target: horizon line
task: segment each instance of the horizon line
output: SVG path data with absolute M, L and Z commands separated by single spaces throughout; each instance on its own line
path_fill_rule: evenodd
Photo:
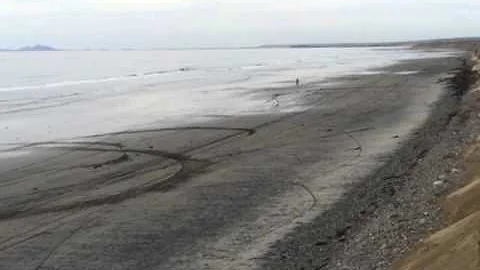
M 9 52 L 48 51 L 54 52 L 57 51 L 147 51 L 170 50 L 224 50 L 247 49 L 278 48 L 312 48 L 345 47 L 368 47 L 391 46 L 411 45 L 417 43 L 435 42 L 472 41 L 480 42 L 480 37 L 476 36 L 470 36 L 468 37 L 438 38 L 415 40 L 391 41 L 367 42 L 334 42 L 314 43 L 268 44 L 245 46 L 216 46 L 194 47 L 176 47 L 154 48 L 145 48 L 141 49 L 135 48 L 111 48 L 113 49 L 100 48 L 67 49 L 46 45 L 37 44 L 32 46 L 24 46 L 13 49 L 0 48 L 0 52 Z M 40 47 L 47 48 L 44 50 L 36 50 L 35 47 Z

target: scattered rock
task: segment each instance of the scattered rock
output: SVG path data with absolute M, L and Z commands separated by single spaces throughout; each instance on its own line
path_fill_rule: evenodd
M 419 223 L 423 225 L 424 224 L 428 221 L 424 218 L 421 218 L 419 221 Z
M 391 219 L 395 219 L 399 218 L 399 214 L 393 213 L 395 214 L 391 214 L 390 217 Z
M 314 269 L 319 270 L 324 269 L 327 265 L 328 267 L 328 261 L 324 261 L 326 262 L 322 262 L 317 268 Z
M 437 178 L 438 180 L 442 180 L 442 181 L 446 179 L 446 175 L 444 174 L 440 174 Z
M 397 139 L 400 137 L 397 135 L 396 135 L 391 138 Z
M 345 237 L 346 234 L 351 227 L 349 226 L 346 227 L 341 229 L 336 230 L 336 234 L 335 234 L 337 238 L 341 238 L 340 239 Z
M 436 181 L 433 183 L 434 189 L 433 191 L 434 195 L 438 196 L 442 195 L 445 189 L 445 182 L 440 180 L 438 181 Z
M 444 185 L 444 181 L 436 181 L 432 184 L 436 187 L 440 187 Z
M 452 168 L 451 171 L 451 173 L 456 173 L 454 174 L 459 173 L 459 170 L 455 168 Z
M 458 155 L 454 152 L 451 152 L 447 154 L 442 158 L 447 159 L 452 159 L 456 157 Z
M 324 246 L 328 244 L 328 241 L 324 240 L 323 240 L 316 242 L 315 245 L 318 246 Z

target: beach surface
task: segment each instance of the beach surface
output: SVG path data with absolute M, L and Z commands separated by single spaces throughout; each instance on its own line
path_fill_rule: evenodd
M 350 200 L 347 195 L 367 177 L 395 158 L 395 153 L 414 137 L 446 90 L 446 85 L 441 81 L 460 63 L 456 57 L 401 61 L 397 64 L 362 74 L 330 79 L 330 85 L 312 83 L 300 85 L 308 109 L 294 112 L 236 116 L 220 116 L 215 120 L 189 126 L 155 127 L 97 134 L 69 139 L 4 146 L 0 156 L 0 269 L 290 269 L 326 269 L 330 257 L 325 251 L 330 242 L 340 242 L 351 226 L 330 213 L 343 212 L 337 202 Z M 264 90 L 263 96 L 275 96 L 280 107 L 287 102 L 290 94 L 300 91 L 296 86 Z M 334 239 L 325 240 L 325 235 L 333 232 Z M 358 201 L 358 212 L 366 207 Z

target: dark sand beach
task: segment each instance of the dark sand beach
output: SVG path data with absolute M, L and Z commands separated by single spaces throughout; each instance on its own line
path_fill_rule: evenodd
M 449 92 L 445 79 L 461 63 L 457 57 L 404 61 L 371 74 L 332 79 L 331 87 L 320 87 L 315 84 L 303 85 L 309 109 L 304 112 L 287 114 L 270 114 L 220 118 L 216 121 L 186 127 L 154 128 L 97 135 L 63 141 L 41 142 L 15 146 L 0 153 L 5 156 L 0 164 L 0 269 L 309 269 L 386 269 L 397 248 L 404 248 L 415 239 L 399 240 L 396 234 L 392 233 L 391 241 L 365 241 L 376 235 L 386 236 L 381 224 L 370 219 L 400 191 L 402 180 L 434 146 L 440 133 L 448 123 L 457 101 Z M 281 107 L 283 97 L 298 89 L 293 87 L 275 90 Z M 435 209 L 417 209 L 422 212 L 434 213 Z M 409 207 L 409 203 L 404 201 L 398 207 Z M 395 221 L 397 217 L 388 217 L 385 222 Z

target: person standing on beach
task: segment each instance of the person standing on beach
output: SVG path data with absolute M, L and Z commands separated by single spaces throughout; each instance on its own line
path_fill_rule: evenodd
M 300 81 L 298 77 L 297 77 L 295 81 L 297 87 L 299 87 L 300 83 Z
M 278 99 L 278 97 L 281 95 L 277 94 L 273 94 L 272 97 L 273 107 L 277 107 L 281 104 L 280 103 Z

